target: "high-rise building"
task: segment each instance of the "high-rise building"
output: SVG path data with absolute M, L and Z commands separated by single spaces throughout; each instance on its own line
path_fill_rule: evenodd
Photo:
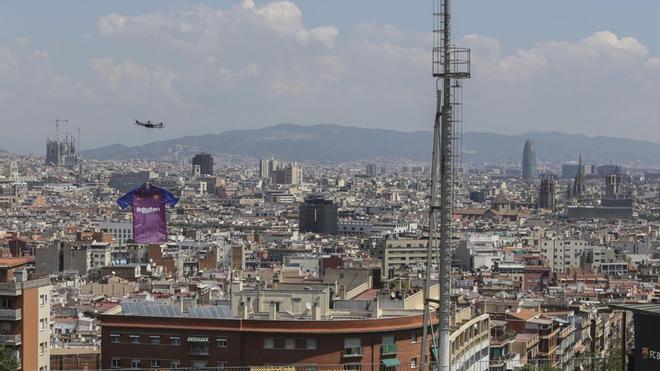
M 0 346 L 5 347 L 19 360 L 22 370 L 48 370 L 50 366 L 50 282 L 48 277 L 44 278 L 32 279 L 27 271 L 30 260 L 23 258 L 2 258 L 0 262 L 0 331 Z
M 366 176 L 369 177 L 375 177 L 377 174 L 377 165 L 375 164 L 368 164 L 366 167 Z
M 320 197 L 315 198 L 308 198 L 299 208 L 299 231 L 302 233 L 310 232 L 328 235 L 337 234 L 337 214 L 338 206 L 331 201 Z
M 551 177 L 546 177 L 541 180 L 539 191 L 539 196 L 538 205 L 540 209 L 545 209 L 549 210 L 554 211 L 556 207 L 556 185 L 555 180 Z
M 269 178 L 274 177 L 274 173 L 279 167 L 279 165 L 277 161 L 272 159 L 262 159 L 259 163 L 259 174 L 260 178 Z
M 606 165 L 602 165 L 598 166 L 596 170 L 596 174 L 601 177 L 606 177 L 612 174 L 619 173 L 620 169 L 618 165 L 608 164 Z
M 279 184 L 294 185 L 298 185 L 302 184 L 303 175 L 301 167 L 295 163 L 287 165 L 283 167 L 278 168 L 273 171 L 273 176 L 275 183 Z
M 259 164 L 259 177 L 262 178 L 266 178 L 270 177 L 270 173 L 268 163 L 269 165 L 269 160 L 260 159 Z
M 214 170 L 213 158 L 210 154 L 204 153 L 199 153 L 194 156 L 192 161 L 193 169 L 193 175 L 197 176 L 204 175 L 212 175 Z M 198 166 L 198 170 L 196 170 L 196 166 Z
M 578 171 L 573 182 L 572 197 L 579 198 L 584 196 L 586 192 L 586 186 L 585 169 L 582 163 L 582 158 L 580 153 L 578 163 Z
M 537 169 L 536 146 L 535 142 L 531 140 L 527 140 L 524 146 L 522 162 L 522 169 L 523 179 L 530 180 L 536 178 L 538 173 Z

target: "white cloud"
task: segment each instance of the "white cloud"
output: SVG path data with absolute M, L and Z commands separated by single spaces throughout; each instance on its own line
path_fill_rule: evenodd
M 26 112 L 36 106 L 53 113 L 78 112 L 99 125 L 99 133 L 112 133 L 110 124 L 135 117 L 168 120 L 168 135 L 223 131 L 230 125 L 261 126 L 282 122 L 316 123 L 328 122 L 369 127 L 415 130 L 431 129 L 436 89 L 431 74 L 430 35 L 402 30 L 388 23 L 362 22 L 341 30 L 331 24 L 311 25 L 293 1 L 242 1 L 230 6 L 182 6 L 177 10 L 130 15 L 115 13 L 98 18 L 97 29 L 100 46 L 80 60 L 52 60 L 63 56 L 57 50 L 37 50 L 24 38 L 0 45 L 0 110 L 20 108 Z M 472 48 L 472 79 L 464 84 L 466 129 L 510 133 L 547 130 L 644 137 L 655 122 L 654 108 L 660 98 L 660 60 L 638 39 L 603 31 L 569 41 L 541 41 L 529 47 L 514 49 L 504 41 L 487 35 L 468 34 L 456 44 Z M 81 68 L 60 67 L 72 62 Z
M 117 62 L 110 58 L 97 58 L 89 61 L 91 67 L 119 98 L 123 100 L 138 101 L 143 101 L 149 99 L 153 99 L 153 95 L 157 94 L 159 98 L 168 98 L 173 100 L 177 100 L 176 95 L 173 89 L 172 85 L 175 73 L 162 66 L 157 66 L 151 69 L 140 65 L 131 60 L 125 60 Z
M 619 135 L 645 138 L 650 127 L 655 126 L 655 118 L 651 108 L 660 96 L 660 76 L 657 69 L 660 65 L 657 58 L 650 56 L 647 47 L 633 37 L 621 37 L 609 31 L 601 31 L 574 42 L 543 41 L 528 49 L 520 49 L 512 54 L 504 54 L 499 40 L 479 35 L 468 35 L 460 42 L 473 48 L 473 80 L 465 84 L 466 101 L 466 107 L 477 104 L 467 115 L 475 121 L 475 130 L 495 130 L 506 132 L 524 132 L 530 130 L 554 130 L 599 135 Z M 625 132 L 620 129 L 625 126 Z

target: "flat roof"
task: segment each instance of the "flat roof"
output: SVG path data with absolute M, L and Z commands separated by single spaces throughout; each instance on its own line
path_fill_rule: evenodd
M 608 306 L 613 309 L 626 310 L 638 313 L 648 314 L 653 315 L 660 316 L 660 304 L 644 303 L 635 303 L 633 304 L 609 304 Z

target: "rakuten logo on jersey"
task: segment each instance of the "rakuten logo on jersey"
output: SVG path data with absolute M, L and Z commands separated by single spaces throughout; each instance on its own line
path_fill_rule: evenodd
M 160 212 L 160 208 L 156 207 L 137 207 L 135 211 L 138 213 L 143 214 L 149 214 L 156 213 Z

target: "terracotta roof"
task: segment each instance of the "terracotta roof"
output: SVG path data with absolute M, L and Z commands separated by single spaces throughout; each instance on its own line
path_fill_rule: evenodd
M 0 268 L 12 268 L 20 266 L 25 265 L 31 262 L 31 259 L 25 258 L 0 258 Z
M 507 312 L 506 316 L 515 318 L 526 321 L 539 315 L 541 313 L 534 310 L 523 309 L 519 309 L 521 310 L 515 312 L 511 311 Z

